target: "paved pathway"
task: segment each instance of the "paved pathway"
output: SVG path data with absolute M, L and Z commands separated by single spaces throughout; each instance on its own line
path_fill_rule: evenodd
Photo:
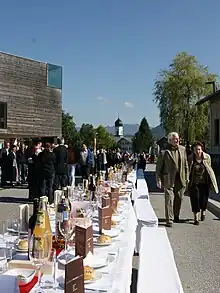
M 216 293 L 220 292 L 220 223 L 219 219 L 209 212 L 207 212 L 205 222 L 200 223 L 200 226 L 193 226 L 193 218 L 190 206 L 189 198 L 185 196 L 183 203 L 181 214 L 182 223 L 174 224 L 172 228 L 167 228 L 168 234 L 173 251 L 182 284 L 184 289 L 184 293 Z M 164 198 L 163 193 L 150 193 L 151 203 L 160 221 L 160 225 L 164 225 Z M 151 187 L 155 184 L 151 181 L 155 179 L 151 173 L 149 177 L 146 171 L 147 181 L 151 180 L 150 185 Z

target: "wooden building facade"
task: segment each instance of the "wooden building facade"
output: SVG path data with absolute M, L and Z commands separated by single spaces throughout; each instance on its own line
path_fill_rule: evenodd
M 13 137 L 17 138 L 50 137 L 60 137 L 62 133 L 62 67 L 16 56 L 1 52 L 0 53 L 0 139 L 12 138 Z

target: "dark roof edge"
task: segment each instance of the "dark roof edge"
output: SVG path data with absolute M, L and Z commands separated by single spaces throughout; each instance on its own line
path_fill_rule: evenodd
M 220 94 L 220 90 L 217 90 L 217 91 L 203 98 L 196 103 L 196 105 L 200 105 L 214 98 L 219 94 Z

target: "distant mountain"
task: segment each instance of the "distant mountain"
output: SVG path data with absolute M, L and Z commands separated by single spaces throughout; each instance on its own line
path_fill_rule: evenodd
M 139 127 L 139 125 L 137 124 L 124 124 L 124 136 L 132 136 L 138 131 Z M 161 123 L 160 125 L 159 125 L 155 127 L 151 128 L 152 133 L 155 138 L 158 139 L 162 138 L 165 134 L 164 129 Z M 113 126 L 106 126 L 105 128 L 107 132 L 108 132 L 113 135 L 115 134 L 115 127 Z M 78 132 L 80 128 L 81 127 L 77 127 Z
M 157 139 L 159 139 L 165 136 L 165 132 L 162 124 L 161 124 L 153 128 L 151 128 L 151 129 L 153 136 Z

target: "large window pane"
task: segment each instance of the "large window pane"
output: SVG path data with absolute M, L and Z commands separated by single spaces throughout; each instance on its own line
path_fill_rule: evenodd
M 214 122 L 214 142 L 215 146 L 219 146 L 220 140 L 219 132 L 220 130 L 219 119 L 215 119 Z
M 0 102 L 0 129 L 6 129 L 7 127 L 7 103 L 3 102 Z
M 47 86 L 50 87 L 60 89 L 62 89 L 62 67 L 60 66 L 55 65 L 51 64 L 47 64 Z

